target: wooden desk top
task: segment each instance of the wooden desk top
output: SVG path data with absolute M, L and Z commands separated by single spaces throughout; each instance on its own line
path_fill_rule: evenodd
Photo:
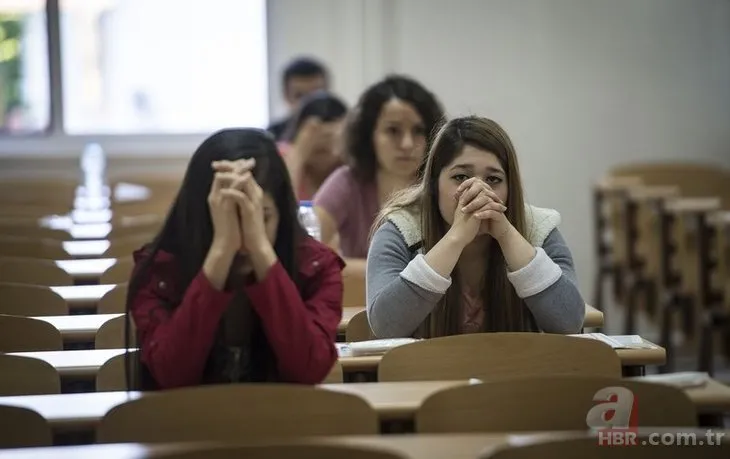
M 64 341 L 69 342 L 93 342 L 100 327 L 110 320 L 123 315 L 120 312 L 115 314 L 82 314 L 58 316 L 39 316 L 34 318 L 50 323 L 57 328 L 60 332 Z M 344 332 L 352 316 L 360 310 L 360 308 L 344 308 L 342 321 L 339 323 L 338 332 Z
M 37 412 L 46 419 L 55 431 L 84 430 L 92 430 L 105 414 L 117 405 L 148 395 L 138 392 L 99 392 L 0 397 L 0 405 L 6 405 L 24 407 Z M 426 398 L 440 390 L 469 384 L 469 381 L 441 381 L 325 384 L 318 386 L 324 389 L 346 393 L 361 397 L 369 403 L 383 421 L 410 420 Z
M 476 433 L 477 434 L 441 434 L 352 436 L 320 437 L 316 440 L 346 445 L 379 447 L 399 452 L 407 457 L 415 459 L 477 459 L 484 450 L 498 445 L 506 441 L 519 441 L 528 435 Z M 0 450 L 0 459 L 141 459 L 158 457 L 165 453 L 196 448 L 201 444 L 128 444 L 112 444 Z M 286 441 L 281 439 L 279 443 Z
M 98 240 L 85 240 L 63 241 L 63 249 L 72 257 L 85 258 L 100 257 L 110 248 L 110 241 L 105 239 Z
M 110 320 L 124 315 L 120 313 L 114 314 L 99 314 L 77 315 L 51 316 L 40 316 L 33 318 L 44 321 L 49 323 L 59 330 L 64 341 L 94 341 L 97 333 L 100 327 Z
M 114 356 L 124 353 L 124 349 L 92 349 L 90 350 L 75 350 L 13 353 L 15 355 L 20 355 L 42 359 L 56 368 L 62 377 L 93 378 L 102 364 Z M 651 349 L 620 349 L 616 350 L 624 366 L 659 365 L 665 363 L 666 355 L 664 348 L 658 347 Z M 369 372 L 376 371 L 382 356 L 378 355 L 372 356 L 360 356 L 354 357 L 350 355 L 346 343 L 336 343 L 339 355 L 339 360 L 345 372 Z
M 603 312 L 600 311 L 591 306 L 586 304 L 585 306 L 585 310 L 584 327 L 589 328 L 602 327 L 604 322 L 604 317 Z
M 107 361 L 112 358 L 125 352 L 125 349 L 93 349 L 89 350 L 73 350 L 11 353 L 11 355 L 16 355 L 37 358 L 45 361 L 56 368 L 61 377 L 90 378 L 95 378 L 100 367 Z
M 99 285 L 85 285 L 63 286 L 58 286 L 50 287 L 51 289 L 65 299 L 68 304 L 70 309 L 79 308 L 92 307 L 109 291 L 116 286 L 113 284 L 101 284 Z
M 82 259 L 60 260 L 55 261 L 56 265 L 65 271 L 75 279 L 97 279 L 117 262 L 115 258 L 92 258 L 90 259 Z

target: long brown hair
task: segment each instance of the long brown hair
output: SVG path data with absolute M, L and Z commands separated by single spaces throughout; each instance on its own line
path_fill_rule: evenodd
M 422 231 L 422 245 L 424 253 L 432 249 L 437 242 L 443 238 L 449 228 L 440 211 L 438 181 L 441 171 L 460 155 L 466 145 L 492 153 L 497 157 L 506 174 L 508 189 L 506 217 L 523 236 L 528 237 L 523 192 L 515 149 L 508 135 L 495 121 L 483 117 L 470 116 L 454 119 L 446 123 L 437 133 L 427 157 L 422 181 L 415 185 L 393 196 L 384 207 L 376 221 L 374 229 L 383 224 L 390 214 L 399 210 L 405 210 L 419 217 Z M 498 244 L 488 243 L 484 257 L 485 263 L 484 281 L 481 296 L 485 311 L 483 331 L 493 332 L 537 330 L 534 319 L 508 280 L 505 260 Z M 462 320 L 462 289 L 457 269 L 452 272 L 452 285 L 415 334 L 422 337 L 432 337 L 459 334 Z

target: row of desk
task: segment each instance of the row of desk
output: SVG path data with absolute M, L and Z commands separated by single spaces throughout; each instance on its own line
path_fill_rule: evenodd
M 154 396 L 154 393 L 130 392 L 100 392 L 0 397 L 0 404 L 27 408 L 37 412 L 48 421 L 54 432 L 58 434 L 73 432 L 91 432 L 108 411 L 120 404 L 146 396 Z M 382 423 L 411 422 L 416 412 L 428 397 L 444 389 L 471 384 L 474 382 L 463 381 L 436 381 L 323 384 L 318 386 L 322 389 L 346 393 L 360 397 L 373 407 Z M 730 411 L 730 388 L 711 379 L 707 384 L 701 387 L 690 388 L 683 390 L 694 403 L 700 415 L 709 415 Z

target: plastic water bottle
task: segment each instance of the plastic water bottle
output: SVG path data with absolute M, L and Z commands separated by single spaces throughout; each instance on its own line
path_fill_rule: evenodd
M 83 197 L 85 200 L 85 208 L 94 210 L 105 207 L 106 201 L 105 184 L 104 186 L 106 171 L 106 155 L 101 145 L 94 143 L 90 143 L 85 146 L 81 156 L 81 168 L 83 176 Z
M 302 225 L 309 235 L 318 241 L 321 240 L 321 228 L 320 223 L 313 209 L 311 201 L 301 201 L 299 209 L 299 218 Z

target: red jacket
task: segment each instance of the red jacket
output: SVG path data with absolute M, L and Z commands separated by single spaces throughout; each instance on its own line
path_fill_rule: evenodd
M 341 271 L 345 263 L 325 245 L 306 237 L 298 249 L 299 279 L 304 291 L 300 292 L 280 263 L 275 263 L 261 282 L 242 286 L 262 324 L 265 335 L 275 356 L 280 377 L 287 382 L 313 384 L 322 382 L 338 358 L 335 345 L 337 330 L 342 314 L 343 284 Z M 131 306 L 131 311 L 136 327 L 141 350 L 141 359 L 161 389 L 201 384 L 205 366 L 214 343 L 219 323 L 235 292 L 215 290 L 201 270 L 189 286 L 175 285 L 176 263 L 172 254 L 160 250 L 149 270 L 146 284 L 141 286 Z M 175 302 L 179 298 L 183 299 L 174 311 L 159 306 L 164 302 Z M 137 267 L 147 254 L 139 250 L 134 254 Z

